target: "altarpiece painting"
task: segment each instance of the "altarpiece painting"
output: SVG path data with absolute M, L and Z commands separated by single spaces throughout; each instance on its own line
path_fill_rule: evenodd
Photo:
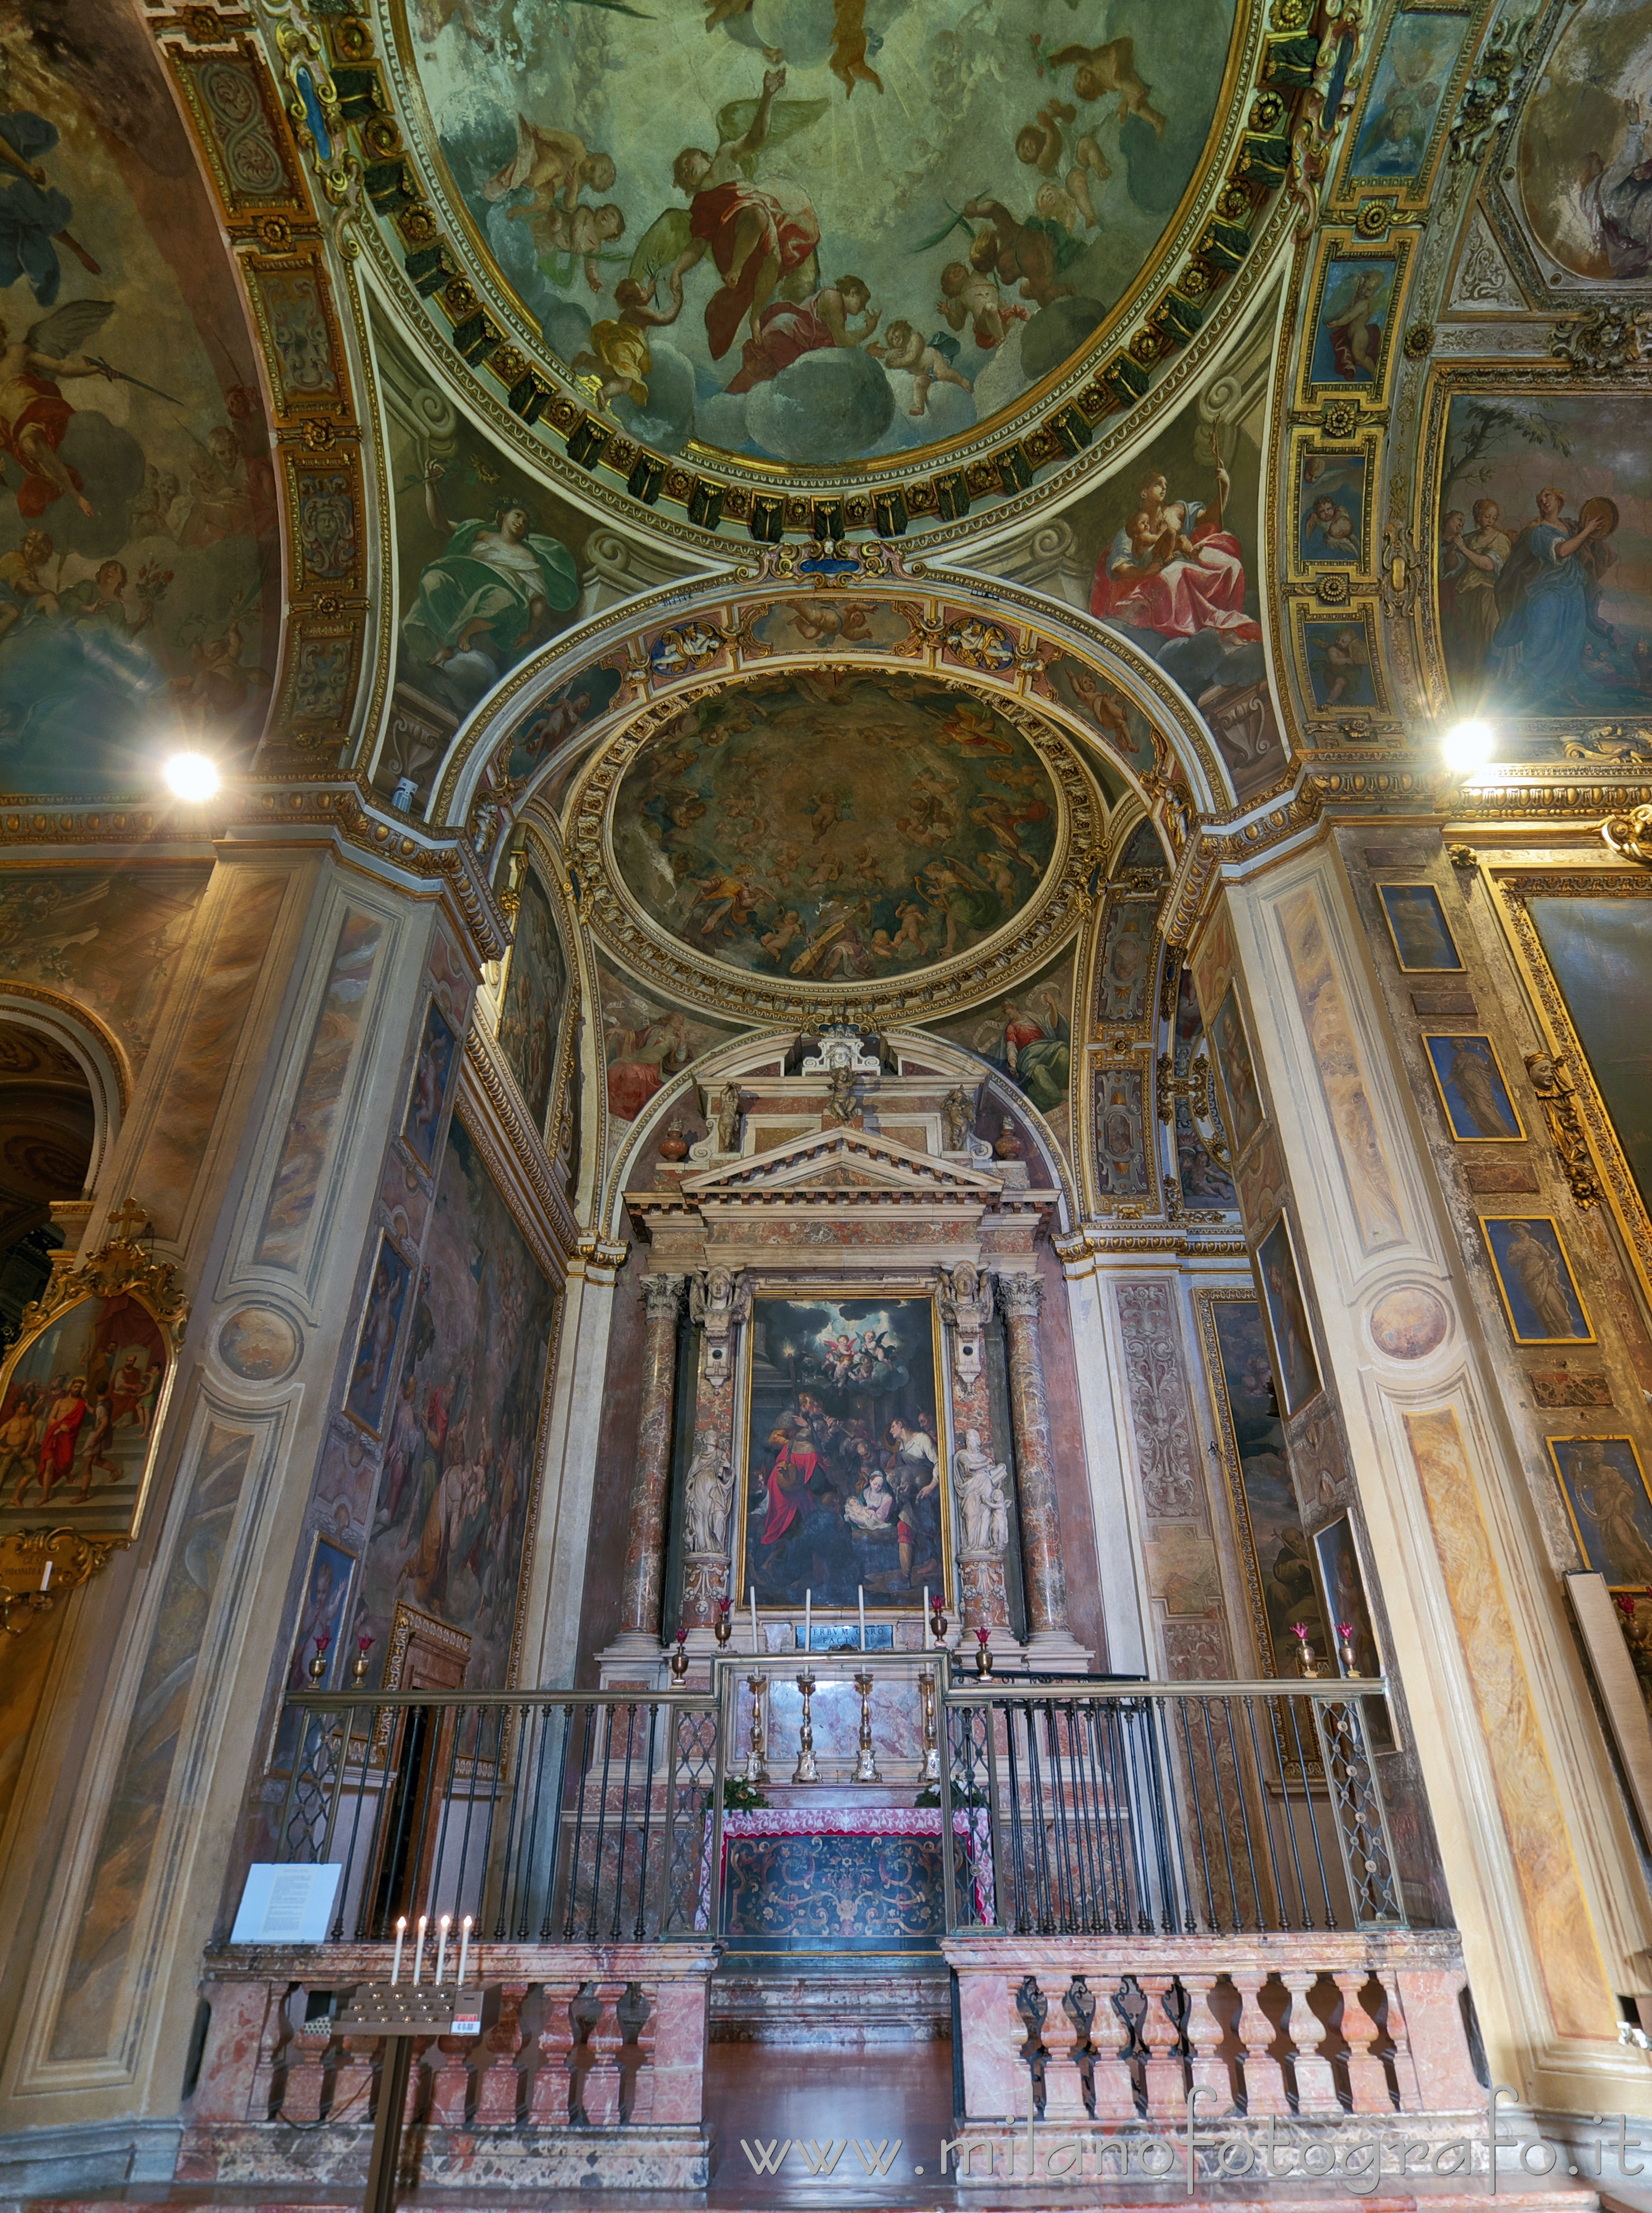
M 927 1295 L 801 1299 L 759 1296 L 753 1310 L 738 1590 L 753 1592 L 759 1605 L 802 1607 L 807 1591 L 816 1609 L 854 1609 L 863 1590 L 869 1611 L 917 1615 L 924 1591 L 948 1588 L 951 1552 L 946 1446 L 940 1430 L 941 1371 L 933 1302 Z

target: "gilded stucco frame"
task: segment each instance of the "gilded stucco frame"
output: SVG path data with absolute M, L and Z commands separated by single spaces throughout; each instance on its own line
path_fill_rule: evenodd
M 1628 1161 L 1527 905 L 1532 898 L 1652 899 L 1652 872 L 1608 864 L 1544 869 L 1486 866 L 1484 871 L 1494 894 L 1493 905 L 1535 1016 L 1545 1050 L 1564 1064 L 1573 1078 L 1578 1116 L 1627 1255 L 1638 1277 L 1643 1298 L 1652 1305 L 1652 1214 L 1629 1168 Z

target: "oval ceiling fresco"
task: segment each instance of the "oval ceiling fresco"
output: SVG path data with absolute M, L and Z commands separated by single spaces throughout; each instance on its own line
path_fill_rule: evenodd
M 1648 0 L 1586 0 L 1557 45 L 1521 125 L 1519 144 L 1521 188 L 1525 210 L 1539 242 L 1558 263 L 1581 277 L 1642 283 L 1652 270 L 1652 177 L 1649 166 L 1647 88 L 1652 74 L 1652 3 Z
M 958 440 L 1052 380 L 1106 321 L 1165 239 L 1210 137 L 1234 33 L 1234 0 L 1124 0 L 1082 11 L 1031 0 L 584 0 L 424 1 L 409 10 L 411 54 L 442 155 L 478 242 L 593 407 L 653 448 L 834 468 Z
M 696 958 L 807 986 L 896 978 L 966 954 L 1008 926 L 1045 878 L 1057 847 L 1059 802 L 1047 767 L 1027 737 L 988 703 L 921 677 L 824 671 L 778 674 L 702 699 L 649 743 L 625 774 L 613 810 L 611 839 L 619 880 L 643 915 Z

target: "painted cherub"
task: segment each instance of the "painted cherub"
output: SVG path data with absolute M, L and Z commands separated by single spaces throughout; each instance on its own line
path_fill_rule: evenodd
M 970 391 L 971 381 L 955 369 L 936 344 L 925 339 L 910 322 L 898 320 L 887 326 L 882 343 L 869 344 L 865 351 L 882 361 L 886 369 L 906 371 L 914 378 L 915 404 L 906 412 L 914 418 L 925 414 L 931 383 L 937 380 Z
M 939 311 L 954 332 L 961 332 L 966 320 L 972 322 L 973 341 L 984 351 L 1003 342 L 1012 322 L 1028 320 L 1029 309 L 1003 299 L 996 277 L 960 260 L 949 263 L 941 271 Z
M 1058 179 L 1065 149 L 1062 127 L 1076 120 L 1076 110 L 1071 105 L 1052 100 L 1039 111 L 1035 123 L 1021 127 L 1015 142 L 1017 157 L 1022 163 L 1035 168 L 1052 190 L 1059 192 Z M 1084 134 L 1076 140 L 1072 149 L 1075 164 L 1065 172 L 1065 199 L 1073 211 L 1070 218 L 1064 213 L 1058 216 L 1070 230 L 1081 216 L 1087 227 L 1094 227 L 1098 220 L 1091 194 L 1090 180 L 1103 183 L 1113 174 L 1093 134 Z M 1054 211 L 1045 205 L 1045 192 L 1041 189 L 1035 202 L 1042 214 Z
M 598 268 L 604 243 L 622 235 L 625 221 L 623 210 L 614 203 L 594 208 L 582 203 L 570 213 L 555 207 L 535 217 L 534 236 L 541 249 L 551 248 L 565 258 L 565 268 L 546 270 L 553 283 L 563 284 L 571 282 L 574 262 L 582 262 L 587 283 L 593 292 L 600 292 L 604 285 Z M 542 254 L 542 266 L 550 256 Z
M 1338 704 L 1360 671 L 1369 666 L 1369 656 L 1361 631 L 1346 625 L 1338 629 L 1324 654 L 1325 675 L 1326 680 L 1323 705 L 1328 708 Z
M 1162 137 L 1168 119 L 1149 104 L 1150 89 L 1135 68 L 1132 38 L 1122 37 L 1093 47 L 1073 44 L 1049 55 L 1046 64 L 1054 70 L 1074 65 L 1073 91 L 1076 98 L 1088 102 L 1099 100 L 1107 93 L 1119 94 L 1119 121 L 1122 124 L 1131 112 L 1140 115 Z
M 619 316 L 591 326 L 588 347 L 573 356 L 571 367 L 603 378 L 595 398 L 600 408 L 625 390 L 638 408 L 647 406 L 652 363 L 647 329 L 675 322 L 684 299 L 680 276 L 673 270 L 668 275 L 672 302 L 668 309 L 650 306 L 657 279 L 646 286 L 629 277 L 619 280 L 614 295 Z
M 1199 551 L 1167 509 L 1157 529 L 1144 509 L 1131 518 L 1127 527 L 1132 553 L 1132 567 L 1140 571 L 1161 568 L 1178 557 L 1198 561 Z
M 1335 314 L 1327 317 L 1325 325 L 1339 370 L 1345 376 L 1351 376 L 1357 371 L 1374 378 L 1378 373 L 1382 325 L 1373 311 L 1374 303 L 1387 284 L 1387 270 L 1375 266 L 1362 271 L 1346 303 Z
M 537 125 L 519 113 L 517 119 L 517 148 L 511 160 L 482 186 L 483 197 L 492 202 L 515 190 L 526 187 L 530 197 L 509 210 L 509 220 L 530 221 L 559 203 L 570 214 L 584 189 L 598 194 L 613 191 L 617 180 L 616 165 L 607 151 L 589 151 L 574 132 Z

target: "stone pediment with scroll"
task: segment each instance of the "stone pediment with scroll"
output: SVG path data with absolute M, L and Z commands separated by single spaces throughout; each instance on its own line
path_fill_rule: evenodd
M 956 1205 L 974 1209 L 997 1206 L 1003 1187 L 1000 1177 L 942 1158 L 874 1131 L 840 1128 L 807 1133 L 756 1155 L 731 1155 L 680 1180 L 683 1196 L 703 1207 L 716 1201 L 749 1202 L 799 1198 L 811 1191 Z

